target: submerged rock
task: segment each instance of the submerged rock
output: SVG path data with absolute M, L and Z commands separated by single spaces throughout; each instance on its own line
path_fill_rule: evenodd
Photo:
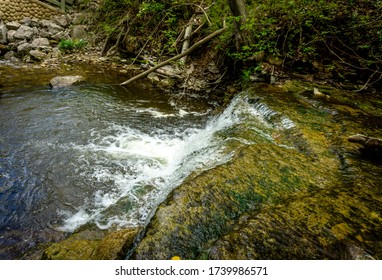
M 58 76 L 51 79 L 50 84 L 53 88 L 65 87 L 77 84 L 82 82 L 85 81 L 84 77 L 79 75 L 75 76 Z

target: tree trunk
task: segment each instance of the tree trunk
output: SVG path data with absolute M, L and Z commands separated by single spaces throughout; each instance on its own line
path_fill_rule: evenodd
M 247 17 L 247 13 L 245 4 L 244 0 L 228 0 L 228 4 L 229 4 L 232 15 L 238 19 L 235 22 L 235 34 L 236 46 L 237 50 L 240 50 L 243 45 L 247 44 L 247 40 L 245 32 L 241 30 L 241 26 L 245 23 Z
M 190 39 L 192 31 L 193 26 L 191 22 L 186 28 L 184 37 L 184 41 L 182 47 L 181 53 L 183 53 L 188 50 L 190 43 Z M 184 56 L 181 60 L 183 63 L 184 65 L 186 62 L 187 56 Z

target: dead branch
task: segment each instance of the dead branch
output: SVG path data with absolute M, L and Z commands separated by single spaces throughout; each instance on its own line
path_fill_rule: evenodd
M 220 35 L 227 30 L 227 28 L 224 23 L 223 28 L 222 28 L 212 33 L 201 40 L 197 42 L 186 51 L 167 60 L 148 70 L 138 75 L 137 75 L 130 79 L 120 84 L 121 85 L 126 85 L 132 82 L 141 78 L 145 77 L 152 72 L 168 64 L 173 61 L 175 61 L 191 53 L 201 46 L 202 45 L 216 37 Z
M 208 22 L 211 27 L 212 25 L 212 23 L 209 18 L 204 8 L 201 6 L 197 4 L 192 4 L 200 8 L 204 14 L 206 18 L 206 19 Z
M 374 73 L 370 75 L 370 76 L 364 85 L 359 89 L 354 92 L 360 92 L 365 89 L 368 85 L 371 85 L 377 82 L 382 78 L 382 73 L 378 79 L 371 83 L 370 82 L 373 77 L 377 72 L 376 70 Z

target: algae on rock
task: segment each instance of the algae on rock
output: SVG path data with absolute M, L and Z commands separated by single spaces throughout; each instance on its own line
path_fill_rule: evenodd
M 100 231 L 85 230 L 78 233 L 74 234 L 67 239 L 53 244 L 45 250 L 42 258 L 52 260 L 110 260 L 123 259 L 129 249 L 132 245 L 135 238 L 138 232 L 138 228 L 128 229 L 113 231 L 107 234 Z
M 226 148 L 235 150 L 235 154 L 229 162 L 190 177 L 174 190 L 158 208 L 145 231 L 131 258 L 138 259 L 170 259 L 174 254 L 184 259 L 314 259 L 382 258 L 382 227 L 380 223 L 381 206 L 380 189 L 375 176 L 369 176 L 359 165 L 363 164 L 378 174 L 382 174 L 381 168 L 358 158 L 357 150 L 346 142 L 346 133 L 354 129 L 364 128 L 358 119 L 350 118 L 347 112 L 341 111 L 345 94 L 335 90 L 329 93 L 329 87 L 324 92 L 334 98 L 317 100 L 313 95 L 306 95 L 296 88 L 261 85 L 247 92 L 247 100 L 259 97 L 262 102 L 291 120 L 295 125 L 285 129 L 279 129 L 276 123 L 267 131 L 272 139 L 259 140 L 260 134 L 254 135 L 253 124 L 243 124 L 222 136 L 233 139 Z M 237 138 L 251 139 L 246 145 Z M 376 124 L 368 130 L 373 131 L 381 127 Z M 376 203 L 367 203 L 368 199 Z

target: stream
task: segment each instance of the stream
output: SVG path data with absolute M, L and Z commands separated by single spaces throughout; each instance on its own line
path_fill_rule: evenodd
M 237 211 L 238 216 L 248 215 L 247 220 L 259 216 L 259 202 L 269 208 L 289 205 L 291 197 L 296 201 L 305 201 L 308 192 L 314 199 L 313 204 L 328 203 L 327 196 L 338 196 L 338 202 L 345 206 L 330 213 L 311 212 L 301 205 L 312 221 L 301 227 L 310 229 L 325 220 L 325 227 L 339 240 L 347 239 L 361 253 L 371 258 L 381 258 L 382 188 L 381 181 L 382 169 L 380 161 L 365 159 L 354 144 L 348 144 L 345 138 L 351 134 L 362 133 L 377 137 L 382 137 L 382 106 L 378 98 L 366 97 L 362 100 L 345 99 L 335 91 L 329 100 L 316 99 L 301 88 L 289 89 L 289 96 L 277 88 L 261 87 L 238 95 L 222 111 L 214 101 L 202 95 L 164 92 L 146 83 L 125 87 L 116 86 L 123 78 L 114 72 L 83 68 L 68 71 L 83 71 L 87 77 L 87 83 L 62 89 L 51 89 L 47 83 L 54 75 L 45 69 L 16 68 L 9 65 L 0 65 L 0 179 L 0 259 L 19 259 L 34 248 L 50 242 L 60 241 L 82 227 L 91 224 L 102 230 L 143 226 L 154 216 L 157 208 L 176 188 L 194 178 L 235 162 L 237 151 L 262 145 L 270 156 L 254 167 L 247 163 L 241 168 L 256 175 L 261 164 L 268 161 L 289 167 L 295 173 L 284 178 L 280 188 L 267 183 L 268 194 L 254 205 L 248 203 Z M 244 229 L 248 224 L 236 228 L 232 225 L 216 236 L 198 240 L 209 244 L 210 258 L 237 258 L 224 254 L 224 241 L 232 242 L 231 233 Z M 277 163 L 278 158 L 270 155 L 275 152 L 287 155 L 297 152 L 306 156 L 315 168 L 302 172 L 295 162 L 304 163 L 305 159 L 283 158 Z M 200 258 L 205 247 L 187 257 Z M 320 178 L 312 173 L 320 169 L 327 173 Z M 336 221 L 330 220 L 330 216 L 336 216 Z M 259 256 L 266 259 L 273 255 Z M 304 178 L 292 182 L 292 178 Z M 296 223 L 296 232 L 301 230 Z M 277 185 L 278 181 L 269 179 Z M 163 256 L 149 255 L 154 258 Z

